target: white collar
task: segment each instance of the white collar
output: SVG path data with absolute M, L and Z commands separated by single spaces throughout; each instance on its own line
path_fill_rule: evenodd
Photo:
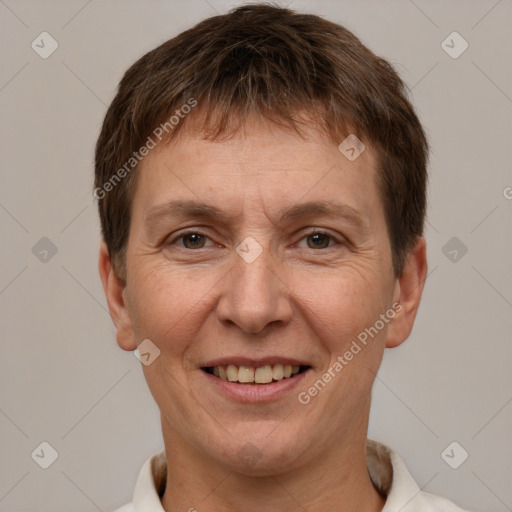
M 403 461 L 398 454 L 384 444 L 368 439 L 367 444 L 367 466 L 370 477 L 374 485 L 386 498 L 386 503 L 381 512 L 429 512 L 438 510 L 444 512 L 465 512 L 446 499 L 422 492 L 408 471 Z M 135 486 L 131 511 L 136 512 L 165 512 L 160 500 L 165 488 L 167 475 L 167 464 L 165 450 L 161 450 L 146 460 L 140 472 Z

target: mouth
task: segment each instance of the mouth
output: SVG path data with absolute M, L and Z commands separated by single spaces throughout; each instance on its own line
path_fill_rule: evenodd
M 284 380 L 291 379 L 309 370 L 312 367 L 308 365 L 297 365 L 276 363 L 274 364 L 266 364 L 258 366 L 246 364 L 237 365 L 233 364 L 209 366 L 202 367 L 201 370 L 224 381 L 241 384 L 258 385 L 267 385 Z

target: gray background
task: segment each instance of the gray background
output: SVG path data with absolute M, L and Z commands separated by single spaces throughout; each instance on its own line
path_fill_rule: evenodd
M 138 359 L 117 346 L 97 270 L 99 223 L 92 194 L 94 146 L 102 120 L 122 73 L 139 56 L 202 19 L 242 3 L 217 0 L 157 1 L 0 1 L 1 65 L 0 69 L 1 163 L 0 216 L 2 243 L 0 278 L 1 349 L 0 368 L 0 511 L 108 511 L 130 500 L 136 476 L 147 457 L 163 448 L 158 411 L 149 392 Z M 412 97 L 432 143 L 430 200 L 427 235 L 430 272 L 413 334 L 403 346 L 388 351 L 375 385 L 369 436 L 390 445 L 400 453 L 418 484 L 427 491 L 445 496 L 474 511 L 512 511 L 512 402 L 510 333 L 512 326 L 512 199 L 511 148 L 512 90 L 511 1 L 292 1 L 291 8 L 321 14 L 352 29 L 369 47 L 395 64 L 412 91 Z M 447 466 L 440 453 L 455 440 L 470 454 L 458 470 Z M 60 46 L 48 59 L 42 59 L 30 46 L 42 31 L 48 31 Z M 456 30 L 470 45 L 456 60 L 446 53 L 440 43 Z M 49 469 L 42 469 L 30 455 L 45 440 L 59 453 Z M 51 240 L 58 252 L 45 254 L 43 236 Z M 460 458 L 460 447 L 451 459 Z

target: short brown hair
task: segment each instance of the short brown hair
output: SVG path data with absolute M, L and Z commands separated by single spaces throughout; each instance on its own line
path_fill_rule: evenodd
M 378 163 L 377 182 L 383 202 L 391 247 L 395 278 L 401 275 L 406 256 L 423 232 L 426 204 L 428 145 L 424 131 L 408 99 L 405 86 L 391 65 L 368 49 L 358 38 L 344 27 L 315 15 L 299 13 L 272 5 L 247 4 L 222 15 L 209 18 L 171 39 L 144 55 L 127 70 L 119 84 L 118 91 L 106 114 L 95 150 L 95 194 L 97 198 L 102 231 L 116 273 L 123 281 L 126 275 L 125 254 L 129 233 L 131 205 L 136 183 L 136 172 L 119 172 L 150 137 L 174 112 L 193 98 L 202 114 L 204 137 L 213 140 L 220 136 L 235 133 L 251 113 L 256 113 L 278 124 L 300 131 L 299 111 L 307 111 L 318 120 L 318 126 L 334 144 L 339 144 L 350 132 L 375 147 Z M 165 133 L 161 143 L 171 139 L 189 118 Z

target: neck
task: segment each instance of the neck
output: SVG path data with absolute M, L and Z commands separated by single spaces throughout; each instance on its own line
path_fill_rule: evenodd
M 296 512 L 301 509 L 310 512 L 324 512 L 330 510 L 368 512 L 381 512 L 386 501 L 374 487 L 368 473 L 366 462 L 366 435 L 368 417 L 363 424 L 353 425 L 353 436 L 344 431 L 343 438 L 329 445 L 306 463 L 287 472 L 265 476 L 250 476 L 241 474 L 190 448 L 168 424 L 162 422 L 168 469 L 165 493 L 161 499 L 162 505 L 166 512 L 178 510 L 220 512 L 239 510 L 254 512 L 273 509 L 282 512 Z

